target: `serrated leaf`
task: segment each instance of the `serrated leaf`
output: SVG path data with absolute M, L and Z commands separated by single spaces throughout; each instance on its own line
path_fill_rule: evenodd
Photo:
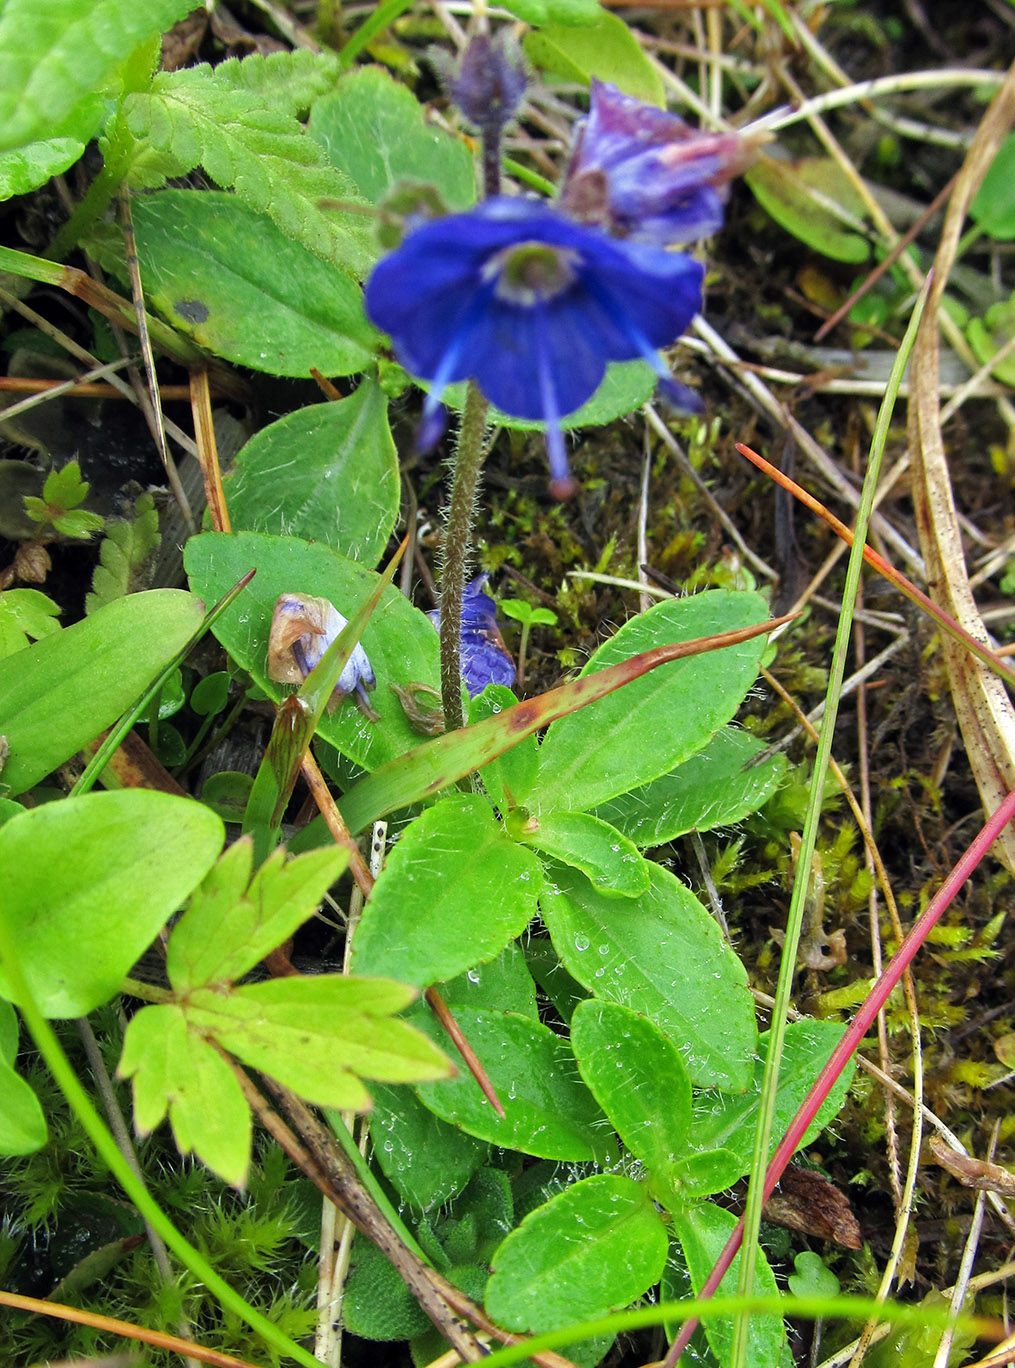
M 383 552 L 399 515 L 400 487 L 397 455 L 387 417 L 387 398 L 375 380 L 364 380 L 353 395 L 339 401 L 303 407 L 262 429 L 238 452 L 232 470 L 223 482 L 233 528 L 297 536 L 324 542 L 351 558 L 373 567 Z
M 751 1160 L 764 1066 L 769 1036 L 766 1031 L 759 1039 L 758 1056 L 749 1088 L 737 1096 L 700 1096 L 692 1119 L 691 1144 L 694 1150 L 726 1149 L 740 1158 L 742 1174 L 748 1172 Z M 771 1145 L 773 1151 L 802 1102 L 808 1090 L 843 1035 L 845 1027 L 834 1022 L 805 1019 L 788 1025 L 781 1059 Z M 856 1066 L 852 1061 L 838 1079 L 800 1143 L 801 1147 L 810 1143 L 833 1118 L 844 1104 Z
M 117 1075 L 132 1079 L 135 1125 L 140 1135 L 146 1135 L 160 1123 L 167 1111 L 180 1154 L 193 1153 L 226 1182 L 240 1188 L 245 1183 L 250 1159 L 252 1124 L 250 1111 L 239 1084 L 227 1061 L 207 1042 L 189 1028 L 182 1007 L 175 1005 L 145 1006 L 128 1024 Z
M 203 604 L 192 595 L 180 590 L 156 590 L 123 598 L 7 660 L 0 660 L 0 733 L 6 734 L 10 751 L 1 779 L 11 795 L 18 795 L 38 782 L 113 722 L 189 640 L 203 620 Z
M 312 51 L 306 48 L 298 48 L 293 51 L 272 52 L 265 56 L 253 53 L 240 59 L 230 58 L 215 65 L 213 76 L 216 86 L 240 90 L 255 98 L 261 108 L 269 108 L 294 116 L 302 115 L 320 97 L 333 90 L 343 67 L 337 55 L 327 50 Z
M 73 137 L 56 137 L 30 143 L 24 147 L 0 153 L 0 201 L 28 193 L 42 186 L 52 177 L 63 173 L 80 158 L 84 151 L 84 143 Z
M 125 4 L 122 0 L 33 0 L 7 0 L 0 13 L 0 151 L 47 137 L 95 91 L 113 88 L 119 65 L 145 40 L 165 31 L 190 10 L 190 0 L 150 0 L 140 5 Z
M 171 914 L 208 869 L 223 844 L 223 825 L 211 811 L 190 800 L 140 788 L 75 797 L 28 810 L 0 827 L 0 906 L 23 955 L 22 968 L 37 1004 L 48 1017 L 73 1017 L 87 1014 L 115 994 L 123 978 Z M 19 997 L 0 964 L 0 993 L 17 1003 Z
M 691 830 L 703 831 L 734 824 L 762 806 L 777 788 L 786 770 L 785 757 L 777 754 L 758 766 L 750 763 L 764 749 L 762 742 L 730 725 L 720 730 L 704 748 L 664 776 L 612 799 L 597 810 L 597 815 L 617 828 L 636 845 L 645 849 L 662 845 Z
M 378 66 L 366 66 L 346 74 L 332 92 L 315 103 L 308 126 L 308 134 L 320 144 L 331 163 L 347 176 L 364 198 L 376 205 L 401 181 L 407 180 L 434 185 L 449 210 L 466 210 L 476 202 L 476 163 L 473 155 L 462 140 L 427 122 L 424 111 L 410 90 Z
M 340 270 L 362 276 L 376 257 L 370 221 L 362 216 L 322 207 L 322 201 L 347 203 L 357 199 L 352 183 L 328 162 L 318 144 L 306 136 L 297 118 L 263 104 L 257 91 L 247 91 L 228 81 L 219 82 L 211 69 L 203 66 L 158 74 L 149 92 L 128 95 L 123 104 L 122 120 L 136 146 L 129 152 L 128 182 L 135 188 L 154 189 L 200 164 L 222 190 L 232 190 L 248 207 L 273 221 L 280 232 Z
M 535 66 L 567 81 L 588 84 L 592 77 L 612 83 L 625 93 L 653 106 L 665 108 L 666 98 L 662 80 L 628 25 L 617 16 L 601 10 L 593 22 L 576 28 L 567 20 L 556 19 L 526 35 L 524 42 L 525 54 Z
M 538 1333 L 592 1319 L 630 1304 L 658 1281 L 665 1266 L 668 1242 L 665 1228 L 645 1186 L 621 1175 L 599 1174 L 575 1183 L 528 1216 L 497 1250 L 485 1296 L 486 1311 L 500 1324 L 515 1331 Z
M 699 1293 L 737 1222 L 736 1215 L 710 1202 L 702 1202 L 671 1213 L 695 1293 Z M 787 1341 L 781 1317 L 752 1312 L 749 1318 L 746 1362 L 752 1365 L 780 1365 Z M 721 1364 L 729 1363 L 734 1325 L 732 1317 L 709 1317 L 703 1321 L 706 1339 Z M 777 1296 L 778 1292 L 776 1281 L 763 1250 L 759 1249 L 755 1286 L 758 1295 Z M 717 1295 L 733 1297 L 738 1293 L 741 1255 L 739 1251 L 717 1290 Z M 662 1294 L 668 1298 L 669 1290 L 664 1279 Z
M 584 873 L 596 889 L 607 896 L 630 898 L 645 892 L 649 885 L 649 868 L 634 844 L 608 823 L 586 813 L 551 812 L 539 816 L 537 829 L 531 832 L 524 826 L 522 838 L 530 845 L 547 855 Z
M 343 1109 L 366 1110 L 372 1101 L 359 1078 L 376 1078 L 384 1082 L 412 1082 L 446 1077 L 453 1068 L 441 1051 L 419 1031 L 392 1016 L 413 1000 L 413 989 L 387 980 L 324 975 L 312 977 L 290 977 L 244 986 L 228 993 L 196 988 L 185 1002 L 188 1025 L 253 1067 L 268 1074 L 314 1103 Z
M 460 794 L 443 798 L 413 822 L 392 851 L 364 909 L 354 942 L 351 963 L 353 972 L 389 976 L 421 988 L 456 976 L 474 965 L 491 959 L 524 930 L 535 913 L 541 878 L 541 864 L 533 854 L 511 840 L 495 819 L 487 801 L 478 795 Z
M 137 582 L 145 564 L 160 544 L 159 520 L 153 497 L 147 493 L 139 496 L 134 505 L 134 518 L 113 519 L 106 524 L 106 534 L 99 548 L 100 563 L 93 572 L 93 590 L 86 597 L 85 611 L 89 615 L 102 606 L 140 587 Z
M 230 983 L 242 977 L 313 914 L 327 889 L 334 883 L 348 864 L 348 851 L 336 848 L 316 850 L 286 861 L 284 848 L 276 849 L 250 880 L 253 840 L 243 837 L 228 849 L 191 899 L 190 906 L 173 931 L 167 953 L 167 971 L 174 990 L 182 995 L 200 986 Z
M 619 1004 L 588 999 L 577 1005 L 571 1019 L 571 1042 L 581 1075 L 628 1149 L 644 1163 L 651 1174 L 667 1175 L 682 1158 L 691 1114 L 691 1083 L 675 1043 L 647 1018 Z
M 290 538 L 247 533 L 192 536 L 185 549 L 184 562 L 192 582 L 214 603 L 253 565 L 259 571 L 241 598 L 215 624 L 212 630 L 235 661 L 248 671 L 268 696 L 278 701 L 285 691 L 266 674 L 267 648 L 272 611 L 280 593 L 310 592 L 329 599 L 349 620 L 373 590 L 377 576 L 327 547 Z M 430 621 L 393 588 L 386 590 L 361 639 L 379 684 L 371 700 L 382 721 L 372 725 L 348 702 L 320 722 L 319 734 L 356 763 L 370 770 L 419 744 L 419 740 L 387 684 L 416 681 L 439 689 L 439 643 Z
M 556 952 L 569 973 L 599 998 L 625 1006 L 650 1018 L 677 1045 L 693 1085 L 742 1093 L 751 1083 L 757 1038 L 753 1002 L 748 989 L 746 971 L 703 906 L 677 878 L 659 865 L 650 864 L 650 888 L 642 897 L 622 902 L 598 893 L 581 873 L 558 865 L 548 875 L 539 903 Z
M 602 1112 L 579 1079 L 569 1044 L 540 1023 L 509 1013 L 478 1009 L 456 1013 L 459 1025 L 488 1073 L 506 1113 L 499 1118 L 471 1075 L 462 1073 L 450 1081 L 420 1086 L 417 1090 L 423 1104 L 441 1118 L 484 1140 L 539 1157 L 566 1160 L 593 1159 L 604 1139 L 594 1128 L 603 1124 Z M 417 1013 L 413 1019 L 435 1039 L 441 1030 L 429 1016 Z
M 313 366 L 328 375 L 348 375 L 362 370 L 373 358 L 376 337 L 363 315 L 361 289 L 347 273 L 333 269 L 236 196 L 208 191 L 169 190 L 135 199 L 133 217 L 142 276 L 148 298 L 173 323 L 205 347 L 228 360 L 277 375 L 307 376 Z
M 730 720 L 756 677 L 766 645 L 763 636 L 714 652 L 687 657 L 666 665 L 576 713 L 550 725 L 540 751 L 539 775 L 526 804 L 539 816 L 544 811 L 585 811 L 663 775 L 704 747 L 716 731 Z M 754 594 L 713 589 L 687 598 L 660 603 L 629 621 L 595 653 L 581 673 L 582 677 L 656 646 L 699 638 L 764 622 L 768 610 L 763 598 Z

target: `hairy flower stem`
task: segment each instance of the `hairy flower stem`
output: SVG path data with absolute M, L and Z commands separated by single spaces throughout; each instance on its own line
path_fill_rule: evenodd
M 482 142 L 482 153 L 484 192 L 485 197 L 497 197 L 501 190 L 501 125 L 485 129 Z
M 461 697 L 461 617 L 464 586 L 468 577 L 478 483 L 485 453 L 484 445 L 487 403 L 475 383 L 469 381 L 454 463 L 450 501 L 447 512 L 441 572 L 440 629 L 441 689 L 446 731 L 455 731 L 462 727 L 464 721 Z

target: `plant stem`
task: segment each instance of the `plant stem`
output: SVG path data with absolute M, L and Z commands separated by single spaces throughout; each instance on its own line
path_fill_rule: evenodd
M 461 618 L 463 594 L 469 567 L 478 483 L 485 453 L 484 446 L 487 404 L 475 383 L 469 381 L 455 456 L 450 502 L 447 513 L 441 572 L 440 628 L 441 686 L 446 731 L 456 731 L 464 725 L 461 695 Z

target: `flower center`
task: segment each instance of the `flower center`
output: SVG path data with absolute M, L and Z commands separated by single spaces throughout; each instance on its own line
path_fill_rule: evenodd
M 483 266 L 484 282 L 496 278 L 495 294 L 498 298 L 529 307 L 540 301 L 551 299 L 564 291 L 574 282 L 579 257 L 577 252 L 533 241 L 507 247 L 491 256 Z

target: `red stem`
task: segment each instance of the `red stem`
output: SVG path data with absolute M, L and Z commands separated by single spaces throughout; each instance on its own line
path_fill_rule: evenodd
M 924 912 L 917 920 L 880 976 L 837 1047 L 815 1081 L 768 1165 L 763 1189 L 766 1200 L 773 1192 L 787 1164 L 842 1071 L 935 924 L 1004 829 L 1015 817 L 1015 793 L 1014 789 L 1006 797 L 969 846 Z M 743 1239 L 743 1222 L 741 1218 L 699 1294 L 699 1299 L 706 1299 L 713 1295 L 737 1254 Z M 699 1321 L 686 1322 L 663 1362 L 666 1368 L 674 1368 Z

